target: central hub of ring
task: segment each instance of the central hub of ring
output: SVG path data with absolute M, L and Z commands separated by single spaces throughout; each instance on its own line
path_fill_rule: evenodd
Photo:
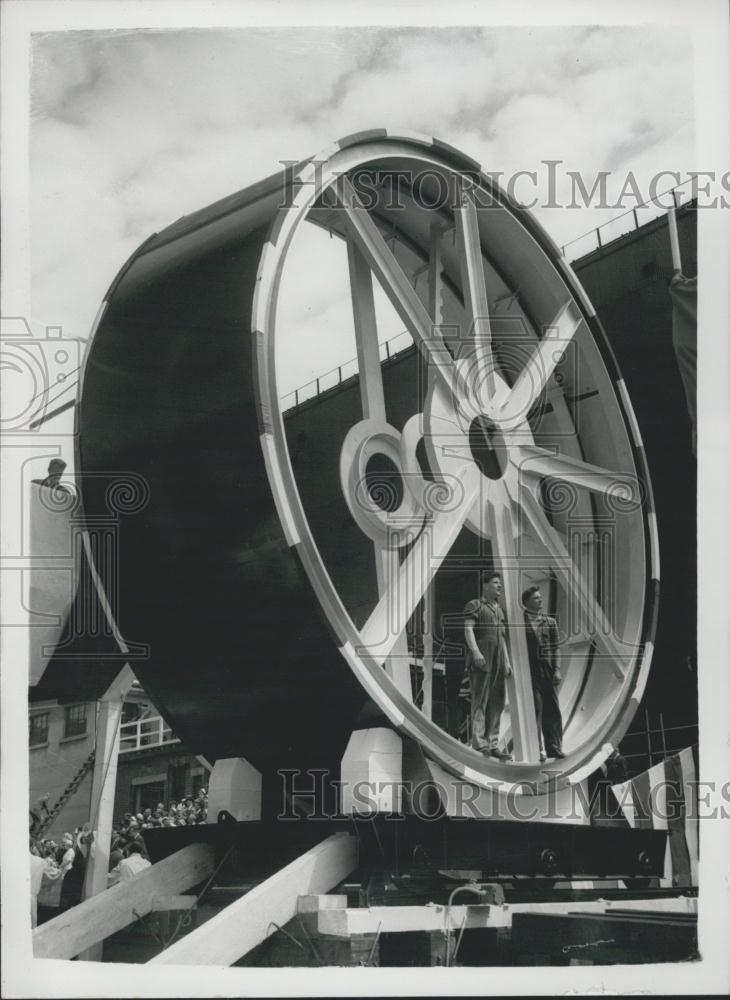
M 400 508 L 403 502 L 403 481 L 399 470 L 395 463 L 386 455 L 381 452 L 374 452 L 366 462 L 365 483 L 368 495 L 378 508 L 387 513 L 395 512 Z
M 478 416 L 471 423 L 469 429 L 469 444 L 472 457 L 477 466 L 482 474 L 491 480 L 498 480 L 503 477 L 508 466 L 508 457 L 507 448 L 503 434 L 497 426 L 485 416 Z

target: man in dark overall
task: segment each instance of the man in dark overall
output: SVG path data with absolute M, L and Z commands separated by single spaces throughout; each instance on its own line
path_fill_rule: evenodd
M 468 603 L 464 610 L 464 630 L 467 649 L 466 666 L 469 677 L 471 700 L 471 741 L 474 749 L 503 761 L 512 759 L 509 753 L 498 748 L 500 722 L 506 699 L 505 679 L 512 674 L 506 647 L 506 624 L 504 614 L 499 604 L 502 587 L 500 574 L 486 572 L 481 575 L 481 597 Z
M 550 758 L 563 758 L 562 743 L 562 721 L 557 692 L 557 687 L 562 680 L 558 658 L 559 634 L 556 620 L 542 613 L 542 595 L 538 586 L 530 586 L 522 594 L 522 602 L 525 613 L 525 629 L 540 746 L 540 761 Z

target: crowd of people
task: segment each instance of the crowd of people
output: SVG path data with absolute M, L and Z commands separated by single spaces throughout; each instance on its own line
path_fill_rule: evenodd
M 160 801 L 154 809 L 148 807 L 141 812 L 134 814 L 130 812 L 125 813 L 121 824 L 113 828 L 110 850 L 109 867 L 109 885 L 128 879 L 150 864 L 143 832 L 147 829 L 196 825 L 207 821 L 207 789 L 201 788 L 194 798 L 190 796 L 178 801 L 173 800 L 166 806 Z
M 31 811 L 30 837 L 33 925 L 35 926 L 37 900 L 45 877 L 49 883 L 61 881 L 59 908 L 65 909 L 80 902 L 87 863 L 94 840 L 94 834 L 88 823 L 62 835 L 60 843 L 53 839 L 39 836 L 43 814 L 47 812 L 47 795 Z M 126 812 L 121 823 L 113 827 L 110 849 L 108 886 L 127 880 L 150 864 L 144 837 L 145 830 L 154 828 L 188 826 L 206 822 L 208 805 L 206 788 L 201 788 L 195 796 L 171 802 L 166 806 L 161 801 L 154 809 L 148 808 L 136 814 Z
M 56 904 L 61 911 L 80 903 L 87 862 L 93 844 L 94 836 L 88 823 L 75 829 L 73 834 L 69 832 L 64 833 L 59 844 L 55 840 L 34 836 L 31 831 L 30 843 L 31 865 L 31 902 L 32 926 L 36 926 L 38 898 L 42 888 L 44 878 L 50 883 L 60 883 L 60 892 Z
M 177 801 L 173 800 L 167 806 L 160 801 L 154 809 L 146 808 L 139 813 L 126 812 L 121 823 L 113 827 L 111 850 L 123 850 L 134 842 L 141 840 L 144 847 L 143 831 L 150 828 L 186 826 L 206 822 L 208 804 L 206 788 L 201 788 L 195 797 L 189 796 Z M 73 863 L 76 851 L 80 850 L 80 839 L 87 839 L 89 834 L 88 824 L 63 835 L 60 843 L 53 839 L 35 836 L 35 831 L 46 807 L 45 796 L 31 812 L 31 854 L 51 861 L 60 869 L 67 871 Z
M 207 791 L 203 786 L 194 797 L 189 796 L 177 801 L 173 800 L 166 806 L 160 801 L 154 809 L 149 807 L 137 813 L 126 812 L 120 825 L 114 828 L 114 835 L 126 840 L 131 840 L 143 830 L 151 828 L 183 826 L 206 822 L 207 816 Z
M 58 869 L 59 874 L 64 875 L 71 869 L 78 853 L 86 856 L 90 843 L 94 840 L 87 823 L 84 827 L 77 827 L 73 833 L 68 832 L 64 833 L 59 844 L 53 839 L 31 837 L 30 853 L 50 862 L 52 867 Z

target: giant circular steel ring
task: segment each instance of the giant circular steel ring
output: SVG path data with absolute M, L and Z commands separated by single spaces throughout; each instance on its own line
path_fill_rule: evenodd
M 110 601 L 125 639 L 149 645 L 149 655 L 133 666 L 174 729 L 193 748 L 212 757 L 242 755 L 258 766 L 335 764 L 368 702 L 448 773 L 493 790 L 577 782 L 601 764 L 625 733 L 643 691 L 651 657 L 658 593 L 658 548 L 649 479 L 631 403 L 596 316 L 570 267 L 532 216 L 509 199 L 474 162 L 438 140 L 379 131 L 352 136 L 292 170 L 181 220 L 140 247 L 112 286 L 86 362 L 80 405 L 79 457 L 86 514 L 102 513 L 92 474 L 101 468 L 140 472 L 149 480 L 151 504 L 119 526 L 118 602 Z M 489 564 L 501 571 L 513 669 L 501 737 L 516 759 L 506 763 L 479 753 L 434 720 L 414 699 L 407 640 L 428 599 L 437 621 L 458 621 L 466 598 L 477 596 L 478 572 Z M 360 373 L 334 395 L 302 408 L 281 406 L 277 346 L 280 284 L 295 260 L 298 235 L 309 225 L 327 230 L 348 256 Z M 529 584 L 538 584 L 560 625 L 565 759 L 541 766 L 519 595 Z M 415 344 L 410 383 L 381 364 L 371 291 L 379 284 Z M 395 181 L 398 198 L 363 197 Z M 458 660 L 455 629 L 442 659 Z M 329 407 L 327 420 L 317 425 L 317 407 Z

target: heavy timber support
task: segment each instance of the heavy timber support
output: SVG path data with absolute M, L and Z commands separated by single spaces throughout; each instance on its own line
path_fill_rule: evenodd
M 302 895 L 326 893 L 344 879 L 358 864 L 357 838 L 345 833 L 338 833 L 328 838 L 292 862 L 152 960 L 149 964 L 214 965 L 231 965 L 296 915 L 298 899 Z
M 109 867 L 113 820 L 113 812 L 119 749 L 119 730 L 124 700 L 135 678 L 130 666 L 126 665 L 98 702 L 96 753 L 92 789 L 90 818 L 95 834 L 95 844 L 87 868 L 84 889 L 84 898 L 88 899 L 106 890 Z M 100 961 L 103 946 L 100 942 L 81 956 L 84 960 Z
M 69 959 L 92 947 L 136 920 L 159 907 L 159 898 L 181 893 L 201 882 L 213 872 L 214 848 L 207 844 L 194 844 L 186 847 L 135 876 L 129 881 L 116 885 L 68 910 L 39 927 L 33 934 L 33 951 L 36 958 Z
M 376 934 L 457 932 L 463 927 L 468 930 L 511 929 L 516 917 L 531 916 L 561 917 L 574 915 L 584 917 L 641 914 L 651 911 L 655 918 L 663 917 L 688 922 L 697 916 L 697 899 L 687 896 L 641 899 L 598 899 L 587 901 L 541 901 L 493 905 L 474 904 L 446 906 L 442 904 L 356 907 L 320 905 L 317 916 L 316 932 L 329 938 L 350 938 L 354 936 Z

